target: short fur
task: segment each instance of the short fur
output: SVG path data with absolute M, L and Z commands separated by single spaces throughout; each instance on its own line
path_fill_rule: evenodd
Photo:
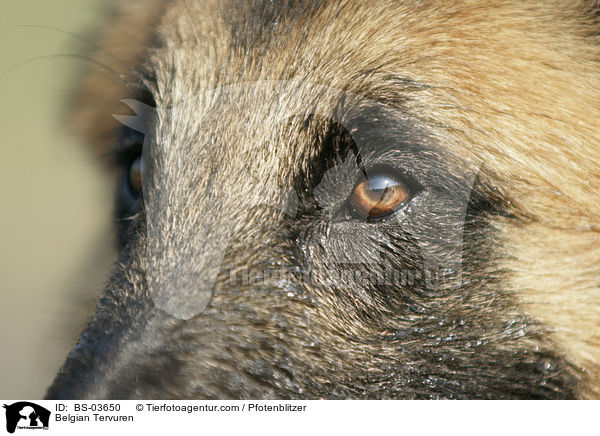
M 104 151 L 119 141 L 119 127 L 110 114 L 124 111 L 120 99 L 146 96 L 156 107 L 158 118 L 152 127 L 151 181 L 145 206 L 119 207 L 130 223 L 121 230 L 122 252 L 97 311 L 49 391 L 51 398 L 600 398 L 600 26 L 593 1 L 431 1 L 157 0 L 123 3 L 116 11 L 101 41 L 98 61 L 122 77 L 94 68 L 83 82 L 73 119 L 75 126 Z M 382 160 L 410 174 L 418 188 L 411 204 L 383 223 L 331 219 L 353 186 L 345 168 L 355 157 L 358 146 L 363 165 Z M 368 283 L 339 274 L 346 255 L 368 264 L 369 253 L 383 251 L 383 264 L 369 265 L 370 273 L 381 278 L 387 269 L 423 271 L 432 255 L 443 264 L 457 257 L 456 246 L 448 242 L 457 229 L 465 230 L 461 245 L 462 277 L 431 290 L 422 284 Z M 206 242 L 212 239 L 228 246 L 210 303 L 203 313 L 184 322 L 157 309 L 148 291 L 148 270 L 159 271 L 157 282 L 177 305 L 187 305 L 173 284 L 210 268 L 220 246 Z M 285 270 L 286 280 L 269 279 L 231 283 L 238 270 Z M 280 190 L 298 192 L 298 212 L 291 215 L 263 204 L 284 201 Z M 154 216 L 151 233 L 147 227 L 147 214 Z

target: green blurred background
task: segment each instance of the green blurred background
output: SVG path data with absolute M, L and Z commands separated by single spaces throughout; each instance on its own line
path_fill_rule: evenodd
M 103 171 L 102 164 L 81 139 L 70 136 L 64 122 L 68 94 L 86 67 L 85 62 L 77 58 L 57 56 L 37 58 L 41 56 L 88 52 L 89 45 L 67 33 L 75 33 L 87 38 L 102 21 L 107 0 L 2 0 L 0 19 L 0 199 L 0 368 L 0 398 L 5 399 L 36 399 L 42 396 L 81 330 L 109 272 L 113 258 L 111 224 L 113 182 Z M 22 25 L 47 26 L 52 28 L 27 27 Z

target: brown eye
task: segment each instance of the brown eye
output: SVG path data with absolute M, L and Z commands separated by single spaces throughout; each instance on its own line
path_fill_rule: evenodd
M 143 166 L 143 162 L 141 156 L 139 156 L 130 164 L 129 173 L 129 183 L 134 194 L 138 196 L 142 194 Z
M 359 214 L 365 218 L 378 218 L 383 217 L 392 213 L 409 198 L 409 190 L 400 180 L 388 175 L 376 175 L 362 182 L 355 188 L 351 198 L 351 203 L 353 207 Z

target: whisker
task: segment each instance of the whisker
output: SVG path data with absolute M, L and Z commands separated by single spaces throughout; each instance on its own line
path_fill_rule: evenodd
M 118 222 L 131 222 L 139 218 L 140 214 L 139 212 L 136 214 L 124 217 L 119 218 L 115 218 L 115 221 Z
M 24 25 L 13 25 L 12 28 L 34 28 L 50 30 L 67 35 L 87 44 L 93 48 L 99 53 L 104 54 L 121 66 L 134 76 L 137 77 L 140 82 L 145 83 L 148 79 L 145 75 L 136 69 L 131 67 L 122 59 L 108 51 L 98 44 L 84 37 L 79 34 L 50 26 L 42 25 L 30 25 L 26 24 Z M 103 64 L 104 70 L 110 70 L 114 73 L 122 80 L 123 74 L 118 73 L 107 65 Z M 88 57 L 88 61 L 94 58 Z M 72 55 L 76 57 L 80 55 Z M 85 57 L 81 56 L 79 57 L 83 58 Z M 101 61 L 95 61 L 98 63 Z M 60 56 L 66 56 L 64 55 L 59 55 Z M 151 78 L 149 81 L 152 82 Z
M 121 59 L 94 42 L 76 33 L 61 29 L 50 26 L 40 25 L 21 24 L 19 25 L 13 25 L 10 27 L 17 28 L 25 28 L 38 29 L 49 30 L 60 33 L 64 34 L 87 44 L 95 49 L 99 52 L 105 54 L 118 63 L 123 66 L 127 68 L 127 64 Z
M 67 58 L 83 60 L 94 64 L 99 67 L 101 71 L 104 71 L 113 75 L 120 81 L 135 88 L 140 88 L 140 83 L 132 81 L 126 78 L 126 76 L 118 72 L 109 66 L 102 62 L 89 56 L 76 54 L 62 53 L 63 54 L 40 55 L 18 63 L 1 72 L 0 73 L 0 78 L 27 64 L 46 59 Z M 141 76 L 139 72 L 132 70 L 132 71 L 137 77 L 140 82 L 145 85 L 147 81 L 147 78 Z

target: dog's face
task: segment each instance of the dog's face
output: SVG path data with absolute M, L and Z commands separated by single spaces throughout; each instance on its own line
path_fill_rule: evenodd
M 81 95 L 87 105 L 78 109 L 75 119 L 80 129 L 102 146 L 114 148 L 121 174 L 117 200 L 120 257 L 96 312 L 47 395 L 54 398 L 566 398 L 598 395 L 600 347 L 599 263 L 600 47 L 590 2 L 541 2 L 315 1 L 154 1 L 120 7 L 104 39 L 97 59 L 125 78 L 95 71 L 85 81 Z M 130 117 L 110 116 L 124 111 L 121 99 L 135 111 Z

